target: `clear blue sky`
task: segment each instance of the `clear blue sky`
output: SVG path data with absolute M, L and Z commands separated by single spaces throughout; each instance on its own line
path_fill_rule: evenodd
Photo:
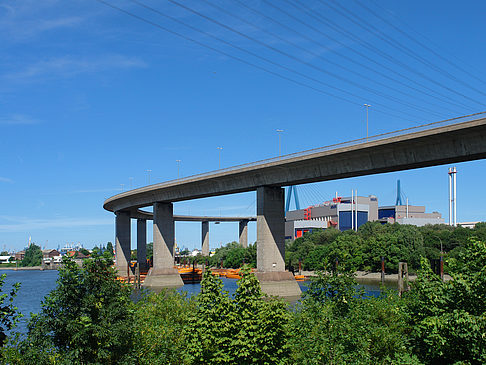
M 222 167 L 273 157 L 278 153 L 277 129 L 282 129 L 283 154 L 363 137 L 366 133 L 364 103 L 371 103 L 369 135 L 486 110 L 486 83 L 485 2 L 473 0 L 460 1 L 334 0 L 289 2 L 252 0 L 242 2 L 217 0 L 176 2 L 196 11 L 191 12 L 171 1 L 147 1 L 142 4 L 154 7 L 157 13 L 127 0 L 106 0 L 140 18 L 133 17 L 94 0 L 4 1 L 0 5 L 0 249 L 23 249 L 29 238 L 42 246 L 55 247 L 76 241 L 87 247 L 114 240 L 114 214 L 102 210 L 103 199 L 129 188 L 147 184 L 147 169 L 151 170 L 151 183 L 177 178 L 177 160 L 181 160 L 181 176 L 218 169 L 218 146 L 222 146 Z M 376 194 L 383 205 L 394 204 L 396 180 L 400 179 L 411 204 L 426 205 L 428 211 L 439 211 L 448 220 L 447 166 L 315 184 L 301 187 L 302 205 L 315 204 L 336 194 L 347 195 L 356 188 L 361 195 Z M 486 220 L 485 160 L 458 164 L 458 221 Z M 255 215 L 255 193 L 175 203 L 176 214 L 227 215 Z M 200 224 L 191 223 L 176 224 L 177 244 L 190 248 L 200 246 Z M 210 247 L 237 239 L 237 224 L 210 225 Z M 211 47 L 207 48 L 158 28 L 153 23 Z M 250 241 L 256 240 L 255 223 L 250 224 Z

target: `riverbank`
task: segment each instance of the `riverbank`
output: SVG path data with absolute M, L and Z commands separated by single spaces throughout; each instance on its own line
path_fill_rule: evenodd
M 358 283 L 363 284 L 379 284 L 381 281 L 381 272 L 376 272 L 356 271 L 355 274 L 355 278 Z M 385 283 L 398 284 L 398 274 L 385 274 Z M 302 276 L 303 274 L 307 279 L 316 275 L 314 271 L 302 271 Z M 417 277 L 416 275 L 409 275 L 408 281 L 412 282 L 415 281 Z M 452 279 L 448 274 L 444 275 L 444 280 L 448 281 Z
M 48 270 L 57 270 L 58 268 L 57 266 L 53 267 L 46 266 L 42 266 L 22 267 L 1 267 L 0 265 L 0 271 L 3 270 L 20 271 L 24 271 L 37 270 L 41 271 Z

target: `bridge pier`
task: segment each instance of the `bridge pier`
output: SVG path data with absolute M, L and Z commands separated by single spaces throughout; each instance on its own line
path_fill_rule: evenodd
M 257 271 L 256 276 L 260 283 L 263 292 L 269 295 L 273 295 L 285 297 L 299 297 L 302 292 L 292 273 L 285 271 L 285 224 L 284 201 L 284 189 L 277 187 L 262 186 L 257 188 Z
M 146 220 L 138 218 L 137 221 L 137 264 L 140 270 L 145 270 L 147 269 L 146 246 L 147 242 L 146 237 L 147 231 L 146 224 Z
M 153 204 L 153 265 L 148 274 L 143 285 L 157 290 L 158 289 L 183 286 L 183 282 L 176 268 L 174 268 L 174 259 L 173 254 L 175 238 L 174 232 L 173 205 L 172 203 L 157 202 Z
M 115 236 L 116 268 L 119 276 L 128 276 L 129 273 L 132 274 L 131 270 L 129 270 L 129 265 L 131 258 L 131 218 L 129 212 L 121 211 L 117 211 L 115 221 Z
M 202 256 L 209 256 L 209 221 L 203 221 L 201 222 L 202 242 Z
M 239 242 L 242 247 L 247 248 L 248 246 L 248 220 L 242 220 L 240 221 L 239 222 Z

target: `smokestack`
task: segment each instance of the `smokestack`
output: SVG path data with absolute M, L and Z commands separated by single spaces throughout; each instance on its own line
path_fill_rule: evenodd
M 454 225 L 456 228 L 457 224 L 457 214 L 456 195 L 456 174 L 457 172 L 456 167 L 453 167 L 453 206 L 454 210 L 453 214 L 454 218 Z
M 449 224 L 451 227 L 452 223 L 452 169 L 450 168 L 448 169 L 449 183 Z
M 448 171 L 449 177 L 449 225 L 456 226 L 457 226 L 457 220 L 456 213 L 457 215 L 456 198 L 457 198 L 456 193 L 456 174 L 457 172 L 456 167 L 452 167 L 454 168 L 449 168 L 449 173 Z

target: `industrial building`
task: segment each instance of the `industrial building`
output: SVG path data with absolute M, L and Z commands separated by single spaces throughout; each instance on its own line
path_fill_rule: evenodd
M 386 206 L 378 208 L 378 215 L 380 222 L 387 223 L 393 223 L 408 224 L 418 226 L 423 226 L 429 224 L 443 224 L 444 220 L 440 212 L 425 213 L 425 206 L 401 205 L 396 205 L 394 206 Z
M 384 224 L 387 223 L 393 223 L 408 224 L 418 226 L 422 226 L 428 224 L 443 224 L 444 220 L 439 212 L 425 213 L 425 206 L 399 205 L 378 207 L 378 198 L 373 195 L 368 196 L 336 197 L 329 201 L 303 209 L 286 212 L 285 233 L 286 239 L 295 239 L 302 236 L 304 233 L 311 232 L 317 229 L 324 229 L 333 227 L 343 231 L 351 229 L 357 230 L 360 226 L 369 221 L 379 221 Z
M 294 239 L 300 237 L 307 232 L 311 232 L 316 229 L 323 229 L 333 227 L 343 231 L 351 229 L 356 229 L 366 222 L 378 220 L 378 198 L 373 195 L 368 196 L 337 197 L 330 201 L 303 209 L 286 212 L 285 235 L 287 239 Z

